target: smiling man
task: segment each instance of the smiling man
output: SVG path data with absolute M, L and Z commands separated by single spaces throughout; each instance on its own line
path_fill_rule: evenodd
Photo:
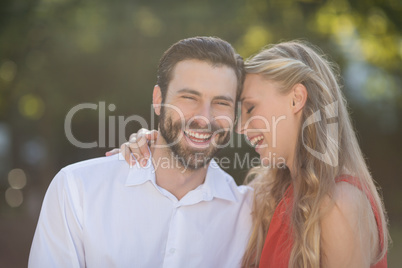
M 173 78 L 170 83 L 164 101 L 162 90 L 158 85 L 154 90 L 154 102 L 156 114 L 160 115 L 160 130 L 165 143 L 170 144 L 170 149 L 176 156 L 180 156 L 179 160 L 182 161 L 182 166 L 195 170 L 203 165 L 198 164 L 194 156 L 198 153 L 202 158 L 209 159 L 216 154 L 219 148 L 225 145 L 229 141 L 234 115 L 234 109 L 236 98 L 237 79 L 233 69 L 224 65 L 220 66 L 214 66 L 207 62 L 195 59 L 180 61 L 175 67 Z
M 56 175 L 46 194 L 31 250 L 29 267 L 239 267 L 250 234 L 251 222 L 252 190 L 245 186 L 237 186 L 232 178 L 222 170 L 212 159 L 216 152 L 228 142 L 235 114 L 235 103 L 242 87 L 243 75 L 243 63 L 230 44 L 218 38 L 206 37 L 196 37 L 179 41 L 165 52 L 158 67 L 158 80 L 153 93 L 154 112 L 160 116 L 160 134 L 151 150 L 152 155 L 146 168 L 135 167 L 131 168 L 117 156 L 88 160 L 65 167 Z M 150 163 L 161 161 L 169 164 L 155 166 Z

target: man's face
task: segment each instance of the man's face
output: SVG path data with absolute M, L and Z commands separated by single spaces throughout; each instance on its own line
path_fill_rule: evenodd
M 180 62 L 175 66 L 172 79 L 169 84 L 165 100 L 160 112 L 160 131 L 162 136 L 170 147 L 170 149 L 184 167 L 191 169 L 196 169 L 204 167 L 216 153 L 221 148 L 229 141 L 233 125 L 237 83 L 236 76 L 234 70 L 229 67 L 223 65 L 219 66 L 214 66 L 207 62 L 196 60 L 186 60 Z

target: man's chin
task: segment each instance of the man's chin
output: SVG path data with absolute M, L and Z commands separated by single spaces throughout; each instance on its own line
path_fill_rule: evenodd
M 175 156 L 179 162 L 184 168 L 192 170 L 196 170 L 204 167 L 208 165 L 212 159 L 216 154 L 218 150 L 216 151 L 211 151 L 211 148 L 205 149 L 197 149 L 192 147 L 182 146 L 179 148 L 172 148 L 173 150 L 172 151 Z
M 181 163 L 184 168 L 188 170 L 193 170 L 191 171 L 200 170 L 198 169 L 204 168 L 209 165 L 209 164 L 212 159 L 213 158 L 206 158 L 202 159 L 198 159 L 197 161 L 195 161 L 191 159 L 186 159 L 185 163 L 183 160 Z

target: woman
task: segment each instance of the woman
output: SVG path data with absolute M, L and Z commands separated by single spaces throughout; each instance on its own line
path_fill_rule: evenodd
M 255 190 L 252 234 L 243 259 L 243 267 L 387 267 L 386 256 L 388 241 L 387 218 L 381 199 L 360 150 L 346 107 L 346 102 L 339 86 L 331 64 L 308 45 L 298 42 L 285 42 L 266 48 L 246 62 L 245 69 L 247 74 L 241 96 L 242 113 L 236 130 L 246 136 L 259 154 L 264 167 L 255 168 L 250 171 L 246 180 Z M 282 159 L 285 165 L 275 166 L 271 156 Z M 261 131 L 267 128 L 267 122 L 270 127 L 269 131 Z
M 330 64 L 310 47 L 298 42 L 287 42 L 265 49 L 247 61 L 245 68 L 247 75 L 242 96 L 242 118 L 243 122 L 250 117 L 263 116 L 267 118 L 285 115 L 287 119 L 277 124 L 276 145 L 263 147 L 265 141 L 272 140 L 270 135 L 263 135 L 257 146 L 257 151 L 262 159 L 273 153 L 285 158 L 286 166 L 282 168 L 275 167 L 268 170 L 261 169 L 251 170 L 248 177 L 255 176 L 251 184 L 255 189 L 254 212 L 254 229 L 242 264 L 247 267 L 257 263 L 261 254 L 259 265 L 263 267 L 370 267 L 385 267 L 388 237 L 387 224 L 384 208 L 361 152 L 347 112 L 345 101 Z M 262 134 L 253 132 L 257 127 L 257 120 L 254 127 L 251 121 L 245 129 L 245 124 L 239 127 L 241 132 L 251 138 Z M 319 116 L 327 117 L 319 120 Z

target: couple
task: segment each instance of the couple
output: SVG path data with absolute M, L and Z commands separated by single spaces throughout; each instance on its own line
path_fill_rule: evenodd
M 29 259 L 29 267 L 321 267 L 385 267 L 388 236 L 386 216 L 383 205 L 364 160 L 351 124 L 344 99 L 330 64 L 309 46 L 298 42 L 285 42 L 263 50 L 244 64 L 231 45 L 221 39 L 208 37 L 196 37 L 179 41 L 167 50 L 162 57 L 158 69 L 158 80 L 153 93 L 153 103 L 156 114 L 160 116 L 159 133 L 149 155 L 146 148 L 143 157 L 149 161 L 143 169 L 137 165 L 131 168 L 117 156 L 88 160 L 62 168 L 50 185 L 44 200 Z M 233 179 L 219 168 L 212 158 L 218 150 L 228 142 L 235 118 L 235 104 L 239 98 L 241 102 L 241 117 L 234 130 L 245 135 L 260 156 L 263 167 L 251 170 L 246 179 L 251 181 L 247 186 L 236 186 Z M 271 153 L 284 159 L 286 165 L 274 166 L 269 161 Z M 132 150 L 138 155 L 146 146 Z M 151 165 L 168 160 L 168 165 Z

